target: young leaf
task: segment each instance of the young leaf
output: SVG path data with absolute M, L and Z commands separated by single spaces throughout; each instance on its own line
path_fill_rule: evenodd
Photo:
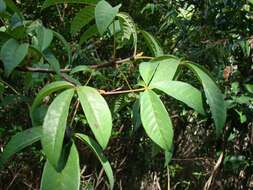
M 190 107 L 194 109 L 198 112 L 202 114 L 206 113 L 205 112 L 203 106 L 202 98 L 201 93 L 200 91 L 189 84 L 183 82 L 177 81 L 162 81 L 160 82 L 152 83 L 150 86 L 150 88 L 155 88 L 162 91 L 168 95 L 171 96 L 176 99 L 183 102 Z
M 55 189 L 64 190 L 79 190 L 80 186 L 80 174 L 79 157 L 75 144 L 73 143 L 71 147 L 70 154 L 69 154 L 67 162 L 64 169 L 60 172 L 57 172 L 53 166 L 51 165 L 50 161 L 47 161 L 44 167 L 41 183 L 41 190 L 51 190 Z
M 42 128 L 40 127 L 34 127 L 29 129 L 28 129 L 21 132 L 12 137 L 11 139 L 4 148 L 4 150 L 2 154 L 0 156 L 0 168 L 4 167 L 3 166 L 10 157 L 19 151 L 28 146 L 40 140 L 42 133 Z
M 42 52 L 47 48 L 48 48 L 51 43 L 53 39 L 53 34 L 52 30 L 46 28 L 42 26 L 40 27 L 38 27 L 37 32 L 38 45 L 38 49 Z
M 198 65 L 191 63 L 186 63 L 186 66 L 194 72 L 202 83 L 207 100 L 208 105 L 209 104 L 216 128 L 216 136 L 220 136 L 223 130 L 226 120 L 227 109 L 225 103 L 224 96 L 214 81 L 204 69 L 203 69 Z
M 150 84 L 161 81 L 169 81 L 173 80 L 174 77 L 177 71 L 179 64 L 179 60 L 176 58 L 172 56 L 162 56 L 152 60 L 151 62 L 159 62 L 159 64 L 155 72 L 151 82 L 150 83 Z
M 163 49 L 161 47 L 156 39 L 149 33 L 145 31 L 141 31 L 141 33 L 142 33 L 145 40 L 150 51 L 152 52 L 153 56 L 157 57 L 160 56 L 164 55 Z
M 111 135 L 112 125 L 112 120 L 111 113 L 107 104 L 103 97 L 99 94 L 97 90 L 90 87 L 85 86 L 83 87 L 78 87 L 77 90 L 78 96 L 82 107 L 86 117 L 89 125 L 96 138 L 96 139 L 102 147 L 103 149 L 107 146 L 109 139 Z
M 47 158 L 52 165 L 56 168 L 57 168 L 59 159 L 62 151 L 62 146 L 65 132 L 67 119 L 69 110 L 70 103 L 74 93 L 74 89 L 68 89 L 63 92 L 56 97 L 49 107 L 43 123 L 43 135 L 41 140 L 44 153 L 45 153 Z
M 101 35 L 103 35 L 109 26 L 113 21 L 118 12 L 121 5 L 115 6 L 117 7 L 112 7 L 107 1 L 103 0 L 102 0 L 96 5 L 95 12 L 95 18 L 97 27 L 100 34 Z
M 86 7 L 82 9 L 81 8 L 80 12 L 78 12 L 71 23 L 71 33 L 74 34 L 78 32 L 92 20 L 93 20 L 95 15 L 94 16 L 94 11 L 95 11 L 94 7 Z
M 122 13 L 118 13 L 117 16 L 119 18 L 122 32 L 121 40 L 124 41 L 124 40 L 128 40 L 129 41 L 133 36 L 133 45 L 136 51 L 137 45 L 137 33 L 135 24 L 131 16 L 126 13 L 120 12 Z
M 3 62 L 6 75 L 9 76 L 14 69 L 20 64 L 25 57 L 27 55 L 28 51 L 29 44 L 20 44 L 14 39 L 10 39 L 2 46 L 0 54 L 1 59 Z
M 30 115 L 33 122 L 35 108 L 41 104 L 44 98 L 52 93 L 53 93 L 60 90 L 71 88 L 73 88 L 73 85 L 71 83 L 64 81 L 56 81 L 58 82 L 54 82 L 47 85 L 38 93 L 32 105 L 30 111 Z M 33 124 L 34 126 L 34 121 Z
M 98 35 L 98 32 L 97 27 L 95 24 L 91 26 L 81 35 L 79 43 L 80 46 L 84 43 L 89 39 L 94 36 Z
M 151 90 L 144 91 L 146 92 L 141 93 L 140 100 L 141 114 L 141 118 L 143 126 L 148 136 L 158 145 L 165 150 L 169 151 L 170 150 L 172 146 L 173 136 L 173 132 L 172 123 L 170 119 L 169 115 L 165 107 L 157 95 Z
M 98 144 L 91 138 L 90 137 L 83 134 L 78 133 L 74 135 L 81 140 L 91 148 L 98 158 L 102 165 L 108 178 L 110 185 L 110 189 L 112 190 L 114 185 L 114 181 L 113 172 L 110 164 L 106 157 L 104 155 L 102 150 Z
M 100 0 L 45 0 L 43 4 L 42 9 L 44 9 L 50 6 L 63 3 L 72 3 L 83 4 L 87 4 L 89 5 L 94 4 L 94 5 Z

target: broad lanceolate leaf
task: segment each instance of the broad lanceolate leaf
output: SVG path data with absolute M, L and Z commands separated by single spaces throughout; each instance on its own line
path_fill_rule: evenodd
M 50 161 L 47 161 L 44 167 L 41 184 L 41 190 L 54 190 L 52 189 L 58 190 L 56 189 L 63 190 L 79 190 L 80 186 L 80 174 L 79 157 L 75 144 L 73 143 L 71 148 L 67 162 L 64 169 L 60 172 L 57 172 L 53 166 L 51 165 Z
M 162 81 L 160 82 L 152 83 L 150 87 L 151 88 L 155 88 L 162 91 L 168 95 L 183 102 L 189 106 L 190 107 L 194 109 L 198 112 L 202 114 L 206 113 L 205 112 L 203 106 L 202 98 L 201 93 L 200 91 L 189 84 L 183 82 L 177 81 Z
M 109 26 L 113 21 L 118 12 L 121 5 L 115 6 L 117 7 L 112 7 L 109 3 L 104 0 L 102 0 L 96 5 L 95 12 L 95 18 L 97 27 L 100 34 L 103 35 Z
M 28 50 L 29 44 L 20 44 L 14 39 L 10 39 L 2 46 L 0 54 L 1 59 L 3 62 L 6 75 L 9 76 L 14 69 L 20 64 L 25 57 L 28 52 Z
M 107 104 L 103 97 L 101 96 L 97 90 L 90 87 L 85 86 L 83 87 L 78 87 L 77 90 L 78 96 L 82 107 L 86 117 L 89 125 L 96 138 L 96 139 L 102 147 L 103 149 L 107 146 L 109 139 L 111 135 L 112 125 L 112 120 L 111 113 Z
M 101 148 L 100 147 L 93 139 L 86 135 L 77 133 L 76 136 L 77 137 L 90 147 L 96 155 L 101 163 L 104 169 L 109 181 L 110 185 L 110 189 L 113 189 L 114 183 L 114 181 L 113 172 L 110 164 L 106 157 L 104 155 Z
M 179 65 L 179 61 L 176 57 L 170 56 L 160 56 L 162 57 L 158 57 L 148 62 L 145 62 L 141 63 L 139 68 L 140 72 L 141 75 L 144 81 L 148 86 L 149 82 L 151 84 L 160 81 L 169 81 L 173 79 L 177 70 Z
M 48 48 L 51 43 L 53 39 L 53 34 L 52 30 L 46 28 L 42 26 L 40 27 L 38 27 L 37 31 L 37 35 L 38 43 L 37 45 L 39 50 L 42 52 L 47 48 Z
M 121 13 L 123 12 L 117 14 L 118 19 L 119 17 L 122 33 L 121 39 L 122 41 L 126 40 L 130 40 L 132 36 L 133 40 L 133 45 L 136 51 L 137 45 L 137 33 L 135 24 L 132 18 L 126 13 Z
M 5 147 L 3 152 L 0 156 L 0 169 L 1 169 L 7 160 L 13 155 L 19 151 L 35 142 L 40 140 L 42 133 L 42 128 L 40 127 L 35 127 L 28 129 L 17 134 L 11 138 L 11 139 Z
M 141 110 L 141 118 L 143 126 L 148 136 L 157 144 L 162 148 L 165 150 L 170 150 L 172 146 L 173 138 L 173 132 L 172 123 L 169 116 L 168 112 L 159 98 L 152 90 L 148 90 L 142 93 L 141 94 L 140 100 Z
M 212 78 L 208 75 L 207 71 L 203 70 L 200 66 L 192 63 L 186 63 L 186 66 L 190 68 L 197 76 L 202 83 L 207 100 L 208 105 L 209 104 L 216 128 L 216 134 L 217 136 L 221 135 L 224 126 L 226 121 L 226 113 L 227 111 L 224 99 L 224 96 Z
M 74 93 L 74 89 L 68 89 L 63 92 L 56 97 L 49 107 L 46 115 L 44 120 L 43 127 L 42 146 L 47 158 L 52 165 L 56 168 L 57 168 L 59 159 L 62 151 L 62 148 L 64 137 L 66 126 L 70 103 Z
M 68 63 L 71 64 L 72 60 L 71 49 L 69 44 L 61 34 L 57 32 L 53 31 L 54 36 L 60 40 L 62 42 L 64 46 L 66 51 L 67 51 L 68 55 L 68 61 L 69 59 Z
M 95 24 L 91 26 L 82 34 L 80 38 L 79 45 L 82 45 L 84 43 L 89 39 L 94 36 L 98 35 L 98 32 L 97 27 Z
M 81 8 L 80 12 L 77 13 L 75 17 L 71 23 L 71 33 L 74 34 L 78 32 L 92 20 L 93 20 L 95 16 L 94 13 L 95 10 L 94 7 L 87 7 L 82 9 Z
M 157 40 L 149 33 L 145 31 L 141 31 L 141 32 L 143 35 L 148 47 L 151 52 L 152 52 L 153 56 L 160 56 L 164 55 L 163 49 L 161 47 Z
M 71 70 L 70 74 L 72 75 L 78 72 L 92 72 L 92 69 L 89 67 L 85 65 L 80 65 L 76 67 Z
M 44 9 L 50 6 L 63 3 L 73 3 L 82 4 L 86 4 L 91 5 L 91 4 L 95 5 L 99 0 L 45 0 L 43 4 L 42 9 Z
M 56 81 L 58 82 L 54 82 L 47 85 L 38 93 L 32 105 L 30 111 L 30 115 L 33 122 L 35 108 L 41 104 L 44 98 L 52 93 L 56 92 L 57 91 L 65 89 L 71 88 L 74 86 L 70 83 L 65 81 Z M 33 124 L 34 126 L 34 121 Z
M 171 56 L 162 56 L 152 60 L 151 62 L 158 62 L 159 64 L 155 72 L 151 82 L 150 84 L 161 81 L 170 81 L 174 78 L 178 68 L 180 62 L 178 58 Z

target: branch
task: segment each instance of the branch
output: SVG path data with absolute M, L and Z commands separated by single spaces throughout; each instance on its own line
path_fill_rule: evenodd
M 149 60 L 153 59 L 153 57 L 143 56 L 142 57 L 142 53 L 138 54 L 134 57 L 130 57 L 120 60 L 122 59 L 117 59 L 103 63 L 103 64 L 90 65 L 89 67 L 93 69 L 97 69 L 109 67 L 112 67 L 116 65 L 122 64 L 126 62 L 138 60 L 149 59 Z M 50 73 L 54 73 L 55 75 L 55 71 L 51 69 L 42 68 L 38 68 L 30 67 L 26 66 L 28 67 L 18 67 L 17 70 L 20 71 L 25 72 L 29 72 Z M 61 69 L 60 72 L 63 73 L 67 73 L 71 72 L 71 69 Z
M 145 88 L 140 88 L 138 89 L 127 90 L 117 91 L 110 91 L 98 90 L 101 95 L 115 95 L 129 93 L 141 92 L 145 90 Z

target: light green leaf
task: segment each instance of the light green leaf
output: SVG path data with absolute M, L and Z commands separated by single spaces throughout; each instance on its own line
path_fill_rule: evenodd
M 38 45 L 38 49 L 42 52 L 47 48 L 48 48 L 51 43 L 53 39 L 53 34 L 52 30 L 46 28 L 42 26 L 40 28 L 39 26 L 36 32 L 37 33 Z
M 52 52 L 48 50 L 44 50 L 46 51 L 42 52 L 42 54 L 44 58 L 50 65 L 55 72 L 59 75 L 61 75 L 60 68 L 60 64 L 59 62 Z
M 35 108 L 40 105 L 45 97 L 55 92 L 60 90 L 72 88 L 74 87 L 71 83 L 64 81 L 56 81 L 58 82 L 54 82 L 47 85 L 38 93 L 32 105 L 30 111 L 30 115 L 33 122 L 35 116 L 33 115 L 35 111 Z M 34 125 L 35 125 L 34 121 L 33 124 Z
M 248 92 L 253 93 L 253 84 L 246 84 L 244 85 Z
M 153 55 L 154 57 L 155 55 L 155 57 L 164 55 L 163 49 L 161 47 L 157 40 L 149 33 L 145 31 L 141 31 L 149 49 Z
M 212 116 L 214 120 L 216 128 L 216 133 L 217 137 L 220 136 L 223 130 L 226 120 L 227 109 L 225 104 L 224 97 L 220 90 L 214 81 L 209 75 L 207 71 L 206 71 L 198 65 L 196 64 L 190 63 L 186 63 L 186 66 L 193 71 L 196 76 L 198 77 L 201 82 L 203 86 L 208 105 L 209 105 L 211 110 Z
M 22 62 L 26 55 L 27 55 L 28 51 L 29 44 L 25 43 L 26 44 L 20 44 L 14 39 L 10 39 L 2 46 L 0 54 L 1 59 L 3 62 L 6 75 L 7 76 L 9 76 L 14 69 Z
M 3 13 L 6 9 L 6 4 L 4 0 L 0 0 L 0 13 Z
M 151 90 L 148 90 L 142 93 L 141 94 L 140 100 L 141 114 L 141 118 L 143 126 L 148 136 L 158 145 L 165 150 L 169 151 L 171 149 L 173 140 L 173 132 L 172 123 L 170 119 L 169 115 L 165 107 L 157 95 Z
M 68 61 L 69 59 L 68 64 L 71 64 L 72 60 L 71 61 L 72 58 L 71 49 L 69 44 L 61 34 L 57 32 L 53 31 L 54 36 L 60 40 L 62 42 L 64 46 L 66 51 L 67 51 L 68 55 Z
M 80 186 L 80 174 L 79 157 L 75 144 L 73 143 L 71 147 L 70 153 L 66 164 L 64 169 L 60 172 L 57 172 L 54 167 L 53 167 L 49 161 L 47 161 L 44 167 L 41 183 L 41 190 L 79 190 Z
M 69 3 L 84 4 L 90 5 L 94 5 L 100 0 L 45 0 L 43 4 L 42 9 L 44 9 L 50 6 L 58 4 Z
M 68 89 L 63 92 L 56 97 L 49 107 L 43 123 L 43 135 L 41 140 L 44 153 L 45 153 L 47 158 L 52 165 L 56 168 L 58 167 L 58 162 L 61 155 L 63 142 L 66 126 L 67 119 L 69 111 L 69 107 L 74 93 L 74 89 Z
M 97 27 L 100 34 L 101 35 L 103 35 L 107 29 L 113 21 L 118 12 L 121 5 L 115 6 L 117 7 L 112 7 L 109 3 L 104 0 L 102 0 L 96 5 L 95 12 L 95 18 Z
M 140 74 L 146 85 L 148 85 L 150 82 L 159 64 L 159 62 L 142 62 L 139 66 L 139 70 Z
M 122 33 L 121 39 L 122 41 L 127 40 L 129 41 L 131 38 L 132 36 L 133 41 L 133 45 L 136 51 L 137 45 L 137 33 L 135 24 L 131 16 L 126 13 L 120 12 L 122 13 L 118 13 L 117 16 L 119 19 L 121 27 Z
M 103 97 L 102 97 L 96 89 L 89 87 L 86 86 L 82 87 L 78 87 L 77 90 L 78 96 L 84 112 L 87 119 L 89 125 L 96 138 L 96 139 L 102 147 L 103 149 L 107 146 L 109 139 L 111 135 L 112 125 L 112 120 L 111 113 L 107 104 Z
M 205 114 L 204 108 L 203 107 L 202 96 L 200 91 L 189 84 L 183 82 L 177 81 L 163 81 L 159 82 L 153 83 L 150 85 L 150 88 L 155 88 L 162 91 L 168 95 L 171 96 L 176 99 L 183 102 L 190 107 L 194 109 L 198 112 L 202 114 Z
M 81 140 L 91 148 L 98 158 L 102 165 L 103 169 L 104 169 L 109 181 L 110 185 L 110 189 L 112 190 L 114 185 L 114 181 L 113 172 L 110 164 L 106 157 L 104 155 L 102 150 L 98 144 L 91 138 L 90 137 L 83 134 L 78 133 L 74 135 Z
M 78 72 L 92 72 L 92 69 L 89 67 L 85 65 L 80 65 L 76 67 L 71 70 L 70 74 L 72 75 Z
M 21 132 L 12 137 L 11 139 L 4 148 L 4 150 L 2 154 L 0 156 L 0 168 L 4 167 L 3 166 L 10 157 L 19 151 L 28 146 L 40 140 L 42 133 L 42 128 L 40 127 L 34 127 L 29 129 L 28 129 Z
M 161 81 L 168 81 L 173 80 L 174 77 L 176 73 L 180 62 L 176 57 L 170 56 L 162 56 L 150 61 L 153 62 L 158 62 L 159 64 L 155 72 L 151 82 L 150 83 L 150 84 Z
M 76 15 L 71 23 L 71 33 L 74 34 L 78 32 L 91 21 L 93 20 L 95 16 L 94 14 L 95 8 L 93 7 L 86 7 L 82 9 L 81 9 Z
M 89 39 L 94 36 L 98 35 L 98 32 L 97 27 L 95 24 L 91 26 L 81 35 L 79 43 L 80 46 L 84 43 Z

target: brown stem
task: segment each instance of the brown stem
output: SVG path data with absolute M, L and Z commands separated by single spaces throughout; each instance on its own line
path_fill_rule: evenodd
M 129 93 L 141 92 L 145 90 L 145 88 L 142 88 L 138 89 L 129 90 L 115 91 L 109 91 L 107 92 L 103 90 L 99 90 L 99 93 L 102 95 L 115 95 Z

